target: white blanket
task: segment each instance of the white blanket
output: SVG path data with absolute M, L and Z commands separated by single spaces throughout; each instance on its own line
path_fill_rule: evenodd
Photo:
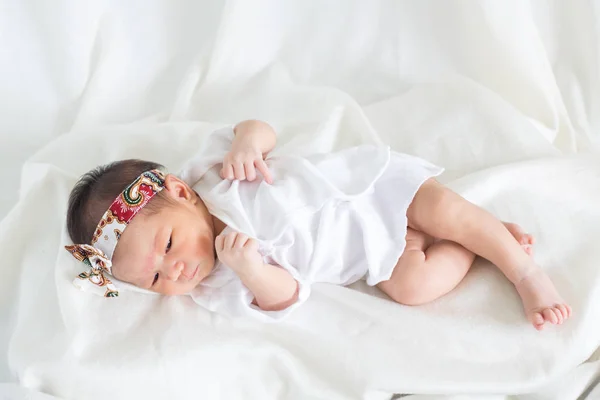
M 13 132 L 3 150 L 41 148 L 22 167 L 20 199 L 0 224 L 0 353 L 7 362 L 0 369 L 0 398 L 44 397 L 39 392 L 66 399 L 163 399 L 390 399 L 393 393 L 468 395 L 498 400 L 505 394 L 536 392 L 536 398 L 571 399 L 590 393 L 599 374 L 600 316 L 600 166 L 600 79 L 598 75 L 600 7 L 585 1 L 436 2 L 235 1 L 207 3 L 136 0 L 121 3 L 64 1 L 51 3 L 15 2 L 0 15 L 0 69 L 0 122 L 3 132 Z M 127 157 L 152 159 L 176 171 L 213 128 L 247 118 L 262 118 L 277 127 L 282 152 L 329 151 L 364 142 L 386 142 L 399 151 L 420 156 L 448 169 L 440 180 L 505 220 L 517 221 L 538 237 L 535 256 L 573 307 L 575 316 L 567 323 L 538 333 L 526 322 L 516 292 L 493 266 L 480 260 L 456 291 L 428 306 L 410 308 L 395 304 L 360 283 L 351 288 L 317 285 L 310 300 L 283 324 L 234 323 L 200 309 L 187 297 L 170 298 L 134 293 L 108 300 L 78 292 L 70 283 L 79 267 L 61 247 L 70 242 L 65 227 L 66 199 L 76 177 L 98 164 Z M 419 400 L 441 397 L 414 396 Z

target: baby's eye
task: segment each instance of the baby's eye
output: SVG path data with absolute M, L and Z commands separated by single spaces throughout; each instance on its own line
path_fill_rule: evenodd
M 152 286 L 154 286 L 154 284 L 158 281 L 159 275 L 157 272 L 154 277 L 154 279 L 152 283 Z
M 170 237 L 166 247 L 166 251 L 164 252 L 168 253 L 172 245 L 172 237 Z

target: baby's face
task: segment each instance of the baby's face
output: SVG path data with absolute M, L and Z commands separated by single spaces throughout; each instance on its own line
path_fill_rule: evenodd
M 167 175 L 164 192 L 173 200 L 174 204 L 168 204 L 153 214 L 142 211 L 131 222 L 123 233 L 115 250 L 112 271 L 116 278 L 133 284 L 139 287 L 167 295 L 185 294 L 191 290 L 211 272 L 215 264 L 214 247 L 214 227 L 213 220 L 200 198 L 184 183 L 172 175 Z

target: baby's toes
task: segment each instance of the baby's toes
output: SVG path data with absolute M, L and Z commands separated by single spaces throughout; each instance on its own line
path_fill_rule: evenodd
M 557 318 L 557 324 L 559 325 L 563 323 L 564 319 L 562 312 L 558 306 L 558 305 L 553 308 L 553 311 Z
M 533 245 L 534 241 L 534 239 L 532 235 L 528 234 L 523 234 L 523 235 L 520 240 L 520 243 L 523 245 Z
M 532 255 L 533 253 L 533 249 L 531 245 L 522 245 L 522 247 L 524 250 L 528 255 Z
M 558 322 L 558 318 L 557 317 L 551 308 L 547 308 L 542 311 L 542 314 L 545 320 L 553 324 L 555 324 Z
M 563 321 L 569 318 L 570 314 L 569 307 L 563 304 L 559 304 L 556 308 L 558 308 L 563 318 Z
M 534 326 L 537 330 L 542 330 L 544 327 L 545 321 L 543 316 L 541 312 L 534 312 L 534 313 L 530 315 L 529 319 L 530 321 Z
M 536 241 L 535 237 L 533 235 L 527 234 L 528 238 L 529 244 L 534 245 Z

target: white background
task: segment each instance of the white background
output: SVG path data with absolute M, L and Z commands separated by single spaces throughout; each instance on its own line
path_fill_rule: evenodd
M 0 217 L 13 213 L 0 224 L 1 321 L 0 381 L 19 382 L 29 388 L 71 398 L 81 398 L 83 377 L 96 371 L 75 365 L 80 382 L 53 373 L 66 363 L 40 343 L 44 337 L 63 351 L 74 351 L 64 340 L 94 329 L 94 318 L 83 324 L 65 303 L 83 301 L 67 289 L 65 259 L 56 251 L 65 240 L 62 223 L 68 189 L 77 176 L 99 163 L 130 155 L 154 157 L 176 168 L 198 141 L 188 124 L 205 134 L 213 126 L 259 117 L 272 123 L 292 150 L 296 139 L 313 142 L 316 149 L 331 150 L 366 141 L 384 142 L 401 151 L 421 156 L 448 168 L 442 179 L 475 201 L 508 218 L 517 219 L 540 237 L 539 256 L 581 312 L 571 325 L 539 339 L 519 325 L 518 303 L 493 269 L 484 267 L 473 274 L 472 285 L 440 305 L 421 311 L 397 311 L 386 304 L 355 297 L 357 293 L 324 288 L 308 310 L 328 309 L 340 319 L 329 332 L 333 338 L 342 325 L 357 327 L 361 304 L 368 305 L 365 318 L 380 327 L 375 338 L 388 338 L 387 317 L 410 322 L 423 336 L 432 329 L 448 333 L 424 343 L 465 338 L 451 350 L 409 351 L 417 331 L 408 330 L 403 344 L 350 342 L 334 357 L 345 369 L 325 371 L 320 381 L 308 372 L 271 377 L 269 382 L 237 383 L 248 392 L 267 399 L 287 385 L 300 398 L 367 398 L 388 398 L 391 392 L 498 394 L 537 391 L 538 398 L 575 399 L 597 376 L 597 362 L 581 365 L 598 346 L 598 238 L 600 170 L 596 168 L 600 143 L 600 4 L 595 1 L 267 1 L 67 1 L 1 0 L 0 5 L 0 165 L 5 177 L 0 199 Z M 341 357 L 352 348 L 365 348 L 365 355 L 396 350 L 416 363 L 383 368 L 375 359 L 361 366 Z M 122 396 L 157 370 L 139 360 L 119 361 L 142 375 L 130 385 L 100 374 Z M 305 354 L 293 346 L 305 336 L 265 328 L 262 337 L 279 338 L 276 354 Z M 190 321 L 178 304 L 167 304 L 153 321 L 156 335 L 167 319 Z M 510 310 L 488 320 L 496 308 L 470 308 L 469 299 L 485 299 L 488 290 Z M 483 367 L 464 363 L 468 341 L 485 354 Z M 287 368 L 309 371 L 323 360 L 291 357 Z M 36 317 L 36 307 L 60 299 L 46 321 Z M 50 277 L 52 290 L 29 279 L 41 270 Z M 264 342 L 258 348 L 266 372 L 280 367 L 269 364 Z M 158 306 L 149 300 L 142 300 L 144 313 Z M 180 321 L 188 331 L 205 327 L 203 320 L 192 326 Z M 511 361 L 501 359 L 511 349 L 519 352 Z M 174 387 L 157 382 L 156 394 Z M 93 349 L 91 342 L 80 339 L 80 349 Z M 127 337 L 136 337 L 140 328 L 131 327 Z M 181 376 L 181 362 L 170 371 Z M 542 394 L 541 383 L 554 384 Z M 239 370 L 262 370 L 250 364 Z M 352 373 L 360 372 L 362 379 L 352 381 Z M 99 364 L 109 369 L 109 360 L 100 359 Z M 20 167 L 32 156 L 23 175 Z M 188 360 L 196 371 L 205 368 Z M 18 203 L 22 175 L 22 200 Z

